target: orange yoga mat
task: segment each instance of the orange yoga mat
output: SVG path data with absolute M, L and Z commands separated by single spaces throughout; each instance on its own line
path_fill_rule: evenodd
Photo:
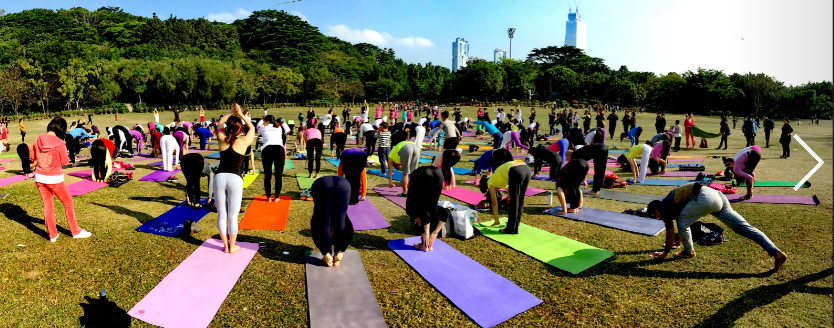
M 266 196 L 262 195 L 255 198 L 249 206 L 239 226 L 239 229 L 254 230 L 277 230 L 281 231 L 285 230 L 291 200 L 291 196 L 280 196 L 280 201 L 276 203 L 270 203 L 266 201 Z

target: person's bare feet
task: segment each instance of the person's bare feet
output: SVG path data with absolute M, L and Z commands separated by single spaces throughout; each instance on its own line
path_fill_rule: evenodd
M 344 252 L 338 252 L 335 256 L 333 265 L 335 266 L 339 266 L 340 263 L 344 256 Z
M 500 221 L 498 220 L 497 220 L 490 226 L 493 226 L 500 225 Z
M 240 249 L 240 246 L 236 245 L 232 245 L 228 253 L 233 253 Z
M 419 243 L 412 245 L 417 249 L 425 252 L 429 251 L 428 250 L 425 245 L 426 244 L 420 243 Z
M 333 265 L 333 257 L 328 253 L 329 254 L 325 254 L 323 258 L 323 261 L 327 267 L 332 267 Z
M 505 229 L 500 229 L 499 232 L 503 233 L 507 233 L 505 231 Z
M 309 177 L 307 178 L 313 178 L 313 174 L 309 174 Z

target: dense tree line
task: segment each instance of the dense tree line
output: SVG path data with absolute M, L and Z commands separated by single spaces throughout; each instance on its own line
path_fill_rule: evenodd
M 325 35 L 299 17 L 275 10 L 256 11 L 249 17 L 229 24 L 197 19 L 146 17 L 132 15 L 117 7 L 102 7 L 95 11 L 79 8 L 64 10 L 35 9 L 0 16 L 0 110 L 4 112 L 38 112 L 97 107 L 125 107 L 114 104 L 129 103 L 138 108 L 201 105 L 211 107 L 235 102 L 249 104 L 302 103 L 323 105 L 367 99 L 379 101 L 431 101 L 462 102 L 473 101 L 502 102 L 559 100 L 561 104 L 608 104 L 645 107 L 667 112 L 718 113 L 781 113 L 794 116 L 829 116 L 832 108 L 831 95 L 834 90 L 830 81 L 788 87 L 765 74 L 727 75 L 720 71 L 705 69 L 657 76 L 650 72 L 631 72 L 625 65 L 615 70 L 608 67 L 601 58 L 590 57 L 577 48 L 552 46 L 533 50 L 524 61 L 505 59 L 498 63 L 477 60 L 455 73 L 442 66 L 404 63 L 392 50 L 365 43 L 353 44 Z

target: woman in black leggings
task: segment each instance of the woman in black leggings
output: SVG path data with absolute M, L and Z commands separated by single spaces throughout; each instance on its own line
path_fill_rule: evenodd
M 455 177 L 452 169 L 460 160 L 460 154 L 457 150 L 453 149 L 445 149 L 440 155 L 436 157 L 432 165 L 441 169 L 443 175 L 444 183 L 444 189 L 449 190 L 456 188 Z
M 200 208 L 204 206 L 200 202 L 201 196 L 200 181 L 202 177 L 208 177 L 208 200 L 206 204 L 211 204 L 213 197 L 213 185 L 214 173 L 210 165 L 200 153 L 190 153 L 183 156 L 180 164 L 182 172 L 186 179 L 186 204 L 193 208 Z
M 109 151 L 101 139 L 97 139 L 91 144 L 90 151 L 91 158 L 88 163 L 93 167 L 93 171 L 92 180 L 98 182 L 105 182 L 111 173 L 112 166 L 112 159 Z
M 561 214 L 571 213 L 575 213 L 583 206 L 583 195 L 579 187 L 585 180 L 589 167 L 587 161 L 580 159 L 571 159 L 559 172 L 556 181 L 556 192 L 562 208 Z M 570 208 L 568 208 L 567 204 L 570 204 Z
M 338 176 L 326 176 L 318 179 L 311 185 L 311 193 L 313 197 L 314 207 L 311 222 L 312 237 L 315 245 L 321 251 L 325 265 L 329 267 L 334 266 L 339 266 L 345 251 L 352 240 L 354 231 L 352 223 L 346 214 L 348 206 L 348 198 L 351 191 L 350 185 L 346 179 Z
M 345 145 L 347 138 L 347 134 L 340 128 L 338 128 L 333 130 L 337 132 L 331 133 L 330 144 L 331 154 L 331 158 L 334 158 L 333 153 L 335 148 L 335 159 L 341 159 L 342 152 L 345 150 Z
M 501 188 L 507 188 L 509 204 L 508 209 L 508 220 L 505 228 L 498 230 L 506 234 L 518 234 L 518 230 L 524 207 L 524 200 L 527 187 L 532 176 L 529 166 L 522 161 L 508 161 L 499 166 L 494 170 L 487 183 L 489 188 L 490 200 L 494 221 L 493 226 L 500 224 L 498 213 L 498 206 L 496 194 L 497 190 Z
M 132 153 L 132 138 L 127 128 L 121 125 L 117 125 L 112 129 L 114 137 L 115 138 L 114 143 L 116 147 L 116 157 L 124 149 L 128 149 L 128 152 Z
M 321 130 L 312 128 L 304 130 L 304 134 L 306 141 L 306 147 L 308 163 L 308 168 L 309 178 L 314 178 L 313 171 L 315 161 L 315 178 L 317 178 L 320 170 L 323 147 L 322 135 Z
M 577 150 L 572 152 L 570 159 L 582 159 L 586 161 L 593 161 L 594 165 L 593 187 L 590 193 L 594 194 L 598 194 L 603 184 L 607 163 L 609 150 L 606 145 L 595 143 L 596 144 L 587 145 Z M 658 163 L 654 160 L 654 174 L 656 174 Z M 667 155 L 670 143 L 664 140 L 666 144 L 666 153 Z M 649 166 L 651 169 L 651 160 Z
M 411 173 L 411 181 L 406 201 L 406 212 L 414 224 L 418 226 L 422 226 L 421 243 L 415 244 L 414 247 L 423 251 L 429 251 L 433 250 L 433 243 L 448 218 L 440 213 L 437 206 L 443 185 L 443 174 L 439 168 L 432 166 L 424 166 L 418 168 Z
M 531 148 L 529 149 L 528 153 L 534 157 L 534 166 L 533 176 L 538 175 L 541 171 L 544 162 L 550 166 L 549 176 L 550 180 L 555 180 L 558 172 L 562 165 L 562 159 L 560 155 L 540 144 L 539 147 Z
M 781 135 L 779 141 L 782 146 L 783 154 L 779 158 L 790 158 L 790 145 L 792 140 L 791 138 L 791 134 L 793 131 L 788 119 L 784 118 L 783 121 L 783 125 Z
M 33 172 L 31 166 L 34 164 L 31 156 L 35 154 L 31 152 L 28 144 L 22 143 L 17 146 L 17 153 L 21 161 L 21 163 L 23 174 L 29 174 Z
M 275 202 L 279 201 L 279 197 L 282 190 L 282 177 L 286 160 L 285 150 L 282 145 L 276 145 L 272 144 L 262 148 L 261 157 L 265 177 L 264 184 L 265 193 L 268 202 Z M 274 195 L 271 193 L 273 172 L 273 167 L 274 165 L 275 185 L 274 189 L 275 191 Z
M 368 155 L 362 150 L 358 148 L 351 148 L 344 152 L 340 161 L 339 170 L 339 176 L 343 175 L 350 185 L 350 193 L 349 204 L 352 205 L 356 204 L 361 200 L 365 200 L 365 192 L 367 185 L 367 180 L 363 171 L 366 167 Z M 360 193 L 362 197 L 360 200 Z

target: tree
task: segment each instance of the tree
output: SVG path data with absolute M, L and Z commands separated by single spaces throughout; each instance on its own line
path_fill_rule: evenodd
M 351 102 L 355 104 L 355 97 L 365 97 L 365 89 L 363 83 L 360 81 L 352 81 L 347 83 L 345 90 L 345 94 L 351 97 Z
M 84 95 L 84 91 L 89 85 L 90 78 L 94 77 L 98 74 L 98 70 L 95 66 L 90 66 L 78 59 L 71 59 L 68 66 L 59 72 L 59 79 L 61 86 L 57 89 L 62 95 L 68 99 L 68 104 L 74 101 L 77 109 L 79 109 L 81 101 Z
M 22 105 L 28 100 L 31 90 L 30 88 L 24 72 L 20 67 L 8 67 L 0 73 L 0 94 L 4 103 L 8 104 L 14 111 L 16 115 L 21 105 Z
M 746 85 L 749 91 L 749 95 L 753 102 L 754 113 L 757 117 L 759 110 L 763 111 L 769 109 L 774 103 L 784 93 L 784 85 L 775 79 L 762 73 L 754 74 L 749 73 L 745 75 L 746 79 Z
M 503 58 L 499 64 L 506 73 L 506 80 L 504 84 L 505 94 L 512 99 L 527 98 L 529 92 L 535 93 L 536 90 L 534 82 L 539 73 L 536 65 L 530 62 L 525 62 L 508 58 Z
M 398 95 L 402 88 L 402 86 L 394 80 L 386 78 L 383 78 L 376 81 L 366 83 L 367 88 L 371 90 L 376 94 L 386 99 L 386 102 L 390 101 L 390 98 Z
M 129 83 L 131 88 L 137 95 L 139 99 L 139 103 L 142 103 L 141 95 L 147 90 L 147 83 L 150 77 L 147 69 L 141 68 L 136 68 L 133 72 Z
M 456 72 L 457 74 L 457 79 L 456 83 L 463 94 L 471 98 L 484 99 L 488 101 L 490 97 L 497 95 L 503 89 L 504 71 L 497 64 L 483 60 L 475 60 Z
M 577 73 L 566 67 L 560 66 L 556 66 L 549 69 L 545 72 L 546 78 L 552 81 L 552 86 L 561 93 L 571 95 L 579 85 L 579 79 Z
M 267 10 L 253 12 L 247 19 L 235 21 L 233 25 L 238 27 L 241 46 L 246 51 L 255 51 L 262 52 L 271 59 L 274 64 L 285 66 L 303 66 L 307 63 L 313 62 L 315 54 L 324 50 L 327 40 L 325 36 L 319 32 L 318 28 L 311 25 L 297 16 L 289 14 L 284 11 Z

